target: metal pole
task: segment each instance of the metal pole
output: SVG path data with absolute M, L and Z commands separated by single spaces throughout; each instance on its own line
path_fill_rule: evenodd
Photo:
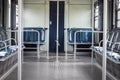
M 65 57 L 66 61 L 68 57 L 67 51 L 67 49 L 68 37 L 67 28 L 65 31 L 66 31 L 66 46 Z
M 9 16 L 8 23 L 8 27 L 11 28 L 11 0 L 8 0 L 9 7 L 8 12 L 8 18 Z
M 107 4 L 108 6 L 107 0 L 104 0 L 103 4 L 104 2 L 104 9 L 103 13 L 104 11 L 103 18 L 103 55 L 102 66 L 103 64 L 102 69 L 102 80 L 106 80 L 106 48 L 107 48 L 106 44 L 107 40 L 106 41 L 107 35 Z
M 56 35 L 57 38 L 56 43 L 57 41 L 56 50 L 56 62 L 58 62 L 58 49 L 59 43 L 58 38 L 59 40 L 59 33 L 58 35 L 59 31 L 59 28 L 58 30 L 59 26 L 59 1 L 57 1 L 57 37 Z
M 44 25 L 47 26 L 46 24 L 47 22 L 46 23 L 47 19 L 47 14 L 46 16 L 47 12 L 47 0 L 45 0 L 45 21 Z M 45 38 L 47 42 L 46 41 L 47 53 L 47 59 L 49 59 L 49 50 L 48 39 L 47 38 L 49 37 L 45 37 Z M 48 30 L 47 31 L 46 29 L 45 34 L 48 35 Z
M 74 59 L 76 59 L 76 52 L 77 40 L 76 42 L 77 38 L 76 40 L 77 30 L 74 34 Z
M 67 61 L 68 57 L 68 50 L 67 52 L 68 48 L 67 49 L 68 45 L 67 47 L 68 39 L 68 31 L 67 28 L 70 28 L 69 27 L 69 0 L 66 0 L 66 2 L 68 9 L 67 7 L 68 14 L 67 12 L 68 16 L 67 15 L 68 20 L 67 24 L 68 26 L 66 29 L 66 45 L 65 58 Z
M 21 45 L 22 43 L 22 0 L 18 0 L 18 7 L 19 19 L 18 18 L 19 22 L 18 25 L 19 23 L 18 32 L 18 48 L 19 46 L 18 51 L 18 80 L 22 80 L 22 55 L 21 57 L 22 51 L 21 53 L 22 49 Z
M 40 57 L 40 33 L 38 31 L 38 40 L 37 51 L 37 56 L 39 60 Z
M 92 22 L 92 48 L 94 45 L 94 0 L 92 2 L 92 16 L 91 14 Z M 91 60 L 91 66 L 93 63 L 93 51 L 92 49 Z

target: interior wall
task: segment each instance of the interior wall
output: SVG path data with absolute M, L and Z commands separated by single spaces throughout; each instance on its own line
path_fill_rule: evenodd
M 24 18 L 23 16 L 24 22 L 23 26 L 26 27 L 38 27 L 49 28 L 49 3 L 45 0 L 24 0 L 24 16 L 23 14 Z M 48 30 L 50 29 L 47 29 L 45 39 L 46 37 L 46 44 L 41 46 L 41 50 L 45 50 L 46 52 L 47 48 L 46 47 L 49 43 L 49 39 L 48 35 L 49 31 Z
M 68 22 L 68 26 L 66 26 L 70 28 L 75 27 L 80 28 L 80 27 L 84 28 L 89 27 L 91 27 L 91 9 L 92 5 L 91 7 L 92 1 L 93 0 L 69 0 L 68 2 L 68 6 L 66 8 L 68 12 L 65 12 L 66 16 L 67 16 L 69 17 L 65 19 L 66 23 L 65 21 L 66 25 Z
M 77 28 L 84 27 L 82 28 L 91 27 L 91 5 L 69 5 L 69 26 L 70 28 L 75 27 L 79 27 Z
M 91 27 L 91 18 L 92 20 L 91 16 L 92 8 L 90 7 L 92 7 L 91 3 L 92 5 L 92 0 L 68 0 L 66 1 L 65 2 L 65 23 L 64 27 L 67 28 L 73 28 L 71 27 L 76 28 L 74 27 L 78 28 L 82 28 Z M 46 35 L 47 40 L 46 41 L 48 45 L 49 43 L 49 0 L 24 0 L 24 27 L 44 27 L 48 28 Z M 65 41 L 64 39 L 65 43 L 64 44 L 68 46 L 68 51 L 71 51 L 72 49 L 72 47 L 68 45 L 67 45 L 66 41 L 67 41 L 66 37 L 68 36 L 66 35 L 64 37 Z M 42 47 L 43 50 L 46 50 L 45 46 Z M 66 34 L 66 30 L 65 33 Z
M 92 23 L 92 16 L 91 18 L 92 12 L 92 0 L 68 0 L 68 2 L 66 2 L 65 9 L 65 28 L 91 28 L 92 26 L 91 27 Z M 73 51 L 73 47 L 69 45 L 65 42 L 64 45 L 65 43 L 65 47 L 67 45 L 68 52 L 69 51 Z M 65 35 L 64 41 L 68 40 L 67 39 L 67 35 Z M 66 30 L 65 33 L 67 34 Z M 65 49 L 66 51 L 66 48 Z
M 27 1 L 24 5 L 24 21 L 25 19 L 24 27 L 45 27 L 45 4 L 43 3 L 32 3 L 28 2 L 27 4 Z

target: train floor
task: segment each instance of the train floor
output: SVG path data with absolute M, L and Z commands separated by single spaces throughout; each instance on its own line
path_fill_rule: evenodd
M 94 63 L 95 64 L 91 65 L 91 60 L 90 56 L 77 56 L 75 60 L 73 57 L 74 56 L 69 56 L 67 60 L 66 60 L 64 56 L 59 56 L 59 62 L 56 62 L 56 57 L 51 55 L 49 60 L 44 57 L 42 57 L 39 59 L 36 58 L 38 57 L 30 57 L 32 56 L 28 57 L 28 56 L 24 58 L 22 74 L 22 80 L 102 80 L 102 73 L 100 69 L 101 68 L 99 68 L 95 65 L 96 63 L 94 59 Z M 6 80 L 17 80 L 17 68 L 5 79 Z M 109 79 L 107 76 L 107 80 L 110 80 L 112 79 Z

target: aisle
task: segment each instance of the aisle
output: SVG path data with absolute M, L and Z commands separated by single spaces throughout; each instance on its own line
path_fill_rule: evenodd
M 28 63 L 24 63 L 23 74 L 24 74 L 23 76 L 23 80 L 95 80 L 97 79 L 95 78 L 99 78 L 96 80 L 102 80 L 101 79 L 100 77 L 102 77 L 97 75 L 101 75 L 100 74 L 95 66 L 92 67 L 94 67 L 94 71 L 93 71 L 95 75 L 94 76 L 92 75 L 91 66 L 90 64 L 76 63 L 62 63 L 46 62 L 26 62 Z
M 68 62 L 63 60 L 63 58 L 59 59 L 61 60 L 61 59 L 64 61 L 57 63 L 52 61 L 48 61 L 44 62 L 46 61 L 41 62 L 37 61 L 36 62 L 32 60 L 33 61 L 27 61 L 23 63 L 23 79 L 21 80 L 102 80 L 101 77 L 101 70 L 96 67 L 95 65 L 91 66 L 90 61 L 86 61 L 85 59 L 85 63 L 83 59 L 83 62 L 78 62 L 79 59 L 82 59 L 80 58 L 76 60 L 78 61 L 72 61 L 74 62 L 70 61 L 73 59 L 68 60 Z M 17 69 L 8 77 L 6 77 L 8 78 L 4 80 L 17 80 L 16 74 L 17 70 Z M 51 59 L 55 61 L 55 58 Z M 91 60 L 89 59 L 87 58 L 87 60 Z M 106 79 L 109 80 L 111 79 Z

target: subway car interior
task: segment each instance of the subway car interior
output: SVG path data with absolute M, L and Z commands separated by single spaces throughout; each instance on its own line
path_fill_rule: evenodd
M 0 80 L 120 80 L 120 22 L 120 0 L 0 0 Z

